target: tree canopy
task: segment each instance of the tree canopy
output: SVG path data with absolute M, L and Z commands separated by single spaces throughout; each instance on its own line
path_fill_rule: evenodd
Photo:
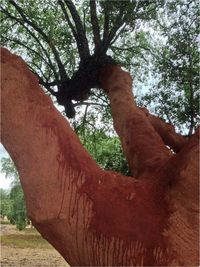
M 108 57 L 107 53 L 114 57 L 112 50 L 112 46 L 119 40 L 120 46 L 123 47 L 129 33 L 134 31 L 140 25 L 141 21 L 146 21 L 156 18 L 156 10 L 161 6 L 163 1 L 116 1 L 112 2 L 108 1 L 74 1 L 68 0 L 50 1 L 30 1 L 27 3 L 23 1 L 18 2 L 10 0 L 11 1 L 4 1 L 1 8 L 3 14 L 2 18 L 3 28 L 2 33 L 3 44 L 24 53 L 33 72 L 37 74 L 41 84 L 53 95 L 56 96 L 58 103 L 66 107 L 66 112 L 69 117 L 73 117 L 74 113 L 72 110 L 71 100 L 81 101 L 87 98 L 91 88 L 99 86 L 97 76 L 100 68 L 107 62 L 114 62 L 112 58 Z M 57 92 L 53 89 L 57 86 Z
M 168 121 L 173 123 L 181 130 L 185 130 L 186 126 L 190 135 L 194 130 L 198 121 L 198 95 L 197 90 L 199 85 L 198 72 L 198 47 L 197 43 L 198 27 L 198 1 L 171 0 L 165 1 L 138 1 L 73 1 L 69 0 L 39 1 L 23 1 L 3 0 L 1 7 L 1 26 L 2 45 L 10 48 L 15 52 L 24 57 L 30 68 L 37 76 L 42 86 L 56 99 L 57 103 L 63 106 L 68 117 L 74 117 L 75 111 L 79 112 L 79 107 L 85 107 L 82 119 L 93 110 L 87 107 L 95 105 L 97 111 L 100 107 L 101 118 L 105 123 L 103 114 L 108 114 L 108 104 L 105 94 L 101 91 L 92 89 L 101 86 L 98 80 L 98 75 L 102 66 L 107 63 L 113 64 L 120 63 L 134 74 L 135 84 L 146 92 L 144 97 L 138 96 L 138 101 L 143 104 Z

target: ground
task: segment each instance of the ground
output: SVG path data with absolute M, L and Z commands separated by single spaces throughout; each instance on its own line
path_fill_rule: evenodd
M 42 238 L 38 232 L 33 228 L 26 229 L 22 231 L 18 231 L 13 225 L 5 224 L 1 224 L 1 267 L 62 267 L 67 267 L 69 266 L 58 252 Z

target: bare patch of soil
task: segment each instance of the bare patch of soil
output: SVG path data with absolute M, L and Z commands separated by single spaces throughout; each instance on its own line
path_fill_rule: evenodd
M 18 231 L 15 226 L 9 225 L 1 225 L 1 234 L 2 238 L 1 251 L 1 267 L 69 267 L 69 266 L 58 252 L 52 247 L 47 243 L 41 247 L 40 244 L 38 246 L 32 246 L 32 242 L 30 237 L 35 233 L 36 236 L 40 234 L 33 229 L 30 229 L 30 231 Z M 11 238 L 16 236 L 16 239 L 24 240 L 26 234 L 28 242 L 30 242 L 30 246 L 25 247 L 21 244 L 23 248 L 19 247 L 20 246 L 18 242 L 9 243 Z M 8 241 L 8 243 L 5 242 Z M 44 243 L 45 244 L 45 240 Z

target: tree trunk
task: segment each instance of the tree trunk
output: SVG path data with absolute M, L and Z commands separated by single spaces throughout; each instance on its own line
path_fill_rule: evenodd
M 125 154 L 134 177 L 128 177 L 112 172 L 104 171 L 100 168 L 83 147 L 67 121 L 54 107 L 49 97 L 45 95 L 39 86 L 36 78 L 28 69 L 25 63 L 18 57 L 2 48 L 2 142 L 14 161 L 19 172 L 20 178 L 25 195 L 28 214 L 33 224 L 42 235 L 46 239 L 57 249 L 70 265 L 75 266 L 198 266 L 198 138 L 197 134 L 186 140 L 176 134 L 167 127 L 165 136 L 163 123 L 158 118 L 155 123 L 147 113 L 136 107 L 131 90 L 132 84 L 131 77 L 118 66 L 106 67 L 101 74 L 101 80 L 102 86 L 108 93 L 110 100 L 115 129 L 120 137 Z M 177 154 L 172 153 L 164 144 L 166 140 L 178 146 Z

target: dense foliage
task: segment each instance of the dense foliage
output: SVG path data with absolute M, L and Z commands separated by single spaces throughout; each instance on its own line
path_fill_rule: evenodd
M 0 203 L 1 204 L 0 207 L 1 207 L 0 212 L 0 214 L 1 216 L 3 220 L 6 215 L 8 217 L 10 214 L 11 205 L 10 194 L 8 190 L 5 190 L 1 188 L 0 191 L 1 202 Z
M 93 132 L 88 130 L 89 129 L 79 129 L 79 135 L 82 142 L 88 151 L 96 161 L 103 169 L 108 170 L 112 170 L 114 171 L 124 173 L 122 174 L 129 175 L 129 171 L 127 163 L 123 154 L 120 142 L 118 138 L 114 136 L 107 136 L 103 130 L 94 130 Z
M 6 216 L 11 223 L 16 225 L 17 229 L 21 230 L 24 229 L 28 222 L 29 221 L 26 214 L 26 210 L 23 191 L 19 180 L 19 177 L 13 162 L 10 158 L 2 158 L 1 162 L 2 166 L 1 171 L 4 172 L 7 178 L 11 178 L 12 182 L 11 189 L 8 191 L 1 189 L 1 214 L 4 218 Z
M 154 74 L 157 78 L 156 82 L 149 92 L 144 96 L 143 100 L 148 106 L 151 104 L 156 112 L 163 117 L 169 122 L 177 126 L 178 129 L 186 134 L 191 135 L 194 131 L 199 121 L 199 48 L 199 10 L 197 1 L 167 1 L 165 9 L 161 11 L 160 16 L 157 21 L 163 39 L 158 43 L 154 45 L 154 50 L 156 54 L 154 58 Z

